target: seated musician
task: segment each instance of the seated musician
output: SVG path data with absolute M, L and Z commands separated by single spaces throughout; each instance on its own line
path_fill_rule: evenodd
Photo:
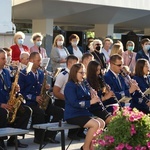
M 79 125 L 80 127 L 89 128 L 87 132 L 84 144 L 81 148 L 81 150 L 90 150 L 92 139 L 93 141 L 93 136 L 99 128 L 104 128 L 105 124 L 103 120 L 99 118 L 91 118 L 92 114 L 89 112 L 87 108 L 91 107 L 89 106 L 98 102 L 99 102 L 99 98 L 98 96 L 93 94 L 91 95 L 89 90 L 87 86 L 82 82 L 85 72 L 84 66 L 81 64 L 74 64 L 71 69 L 70 71 L 69 78 L 64 91 L 65 99 L 65 111 L 64 116 L 66 121 L 70 124 Z
M 109 99 L 114 97 L 114 93 L 106 87 L 108 85 L 105 85 L 102 79 L 102 76 L 100 75 L 101 71 L 101 67 L 99 63 L 96 61 L 92 61 L 90 62 L 89 63 L 87 69 L 87 81 L 94 90 L 96 90 L 96 91 L 98 95 L 102 101 L 107 101 Z M 108 114 L 108 112 L 104 106 L 102 102 L 101 105 L 98 103 L 91 105 L 89 109 L 91 113 L 95 116 L 99 116 L 98 117 L 103 119 L 107 125 L 109 123 L 112 117 L 111 116 L 109 112 Z
M 110 67 L 109 71 L 105 74 L 104 78 L 105 82 L 109 85 L 112 91 L 114 92 L 117 99 L 116 101 L 116 99 L 112 99 L 105 101 L 104 100 L 104 104 L 107 108 L 107 105 L 111 106 L 106 109 L 110 112 L 114 111 L 113 110 L 113 106 L 112 108 L 113 105 L 118 103 L 118 99 L 119 100 L 123 97 L 125 96 L 130 97 L 131 97 L 131 94 L 135 92 L 138 88 L 138 85 L 134 83 L 131 83 L 129 88 L 128 86 L 127 86 L 124 79 L 120 74 L 122 67 L 123 63 L 123 59 L 120 55 L 116 54 L 115 54 L 110 57 Z M 124 106 L 124 103 L 121 103 L 120 105 L 121 107 Z
M 40 69 L 39 69 L 41 62 L 41 56 L 38 52 L 34 52 L 30 54 L 29 61 L 33 63 L 33 65 L 31 70 L 27 75 L 26 73 L 26 69 L 22 70 L 22 71 L 20 74 L 19 79 L 20 91 L 26 100 L 26 104 L 31 108 L 33 112 L 32 117 L 32 125 L 37 124 L 47 123 L 46 122 L 46 114 L 53 116 L 53 119 L 50 121 L 53 122 L 57 122 L 63 118 L 63 110 L 60 108 L 52 105 L 50 100 L 46 110 L 45 111 L 39 107 L 42 105 L 42 104 L 44 100 L 41 95 L 41 90 L 44 79 L 44 74 L 42 70 Z M 53 132 L 47 131 L 46 133 L 45 140 L 46 140 L 51 143 L 59 143 L 59 141 L 55 140 L 55 135 L 56 137 L 57 132 Z M 41 136 L 43 132 L 43 130 L 39 129 L 35 129 L 34 132 L 35 133 L 34 142 L 38 144 L 40 143 L 42 137 Z M 46 86 L 45 88 L 49 86 L 45 85 Z
M 135 69 L 135 74 L 134 78 L 138 84 L 139 87 L 142 92 L 144 92 L 150 87 L 150 83 L 149 68 L 149 62 L 145 59 L 139 59 L 136 64 Z M 147 114 L 148 113 L 150 113 L 150 97 L 149 97 L 150 95 L 146 96 L 145 94 L 143 97 L 141 93 L 137 91 L 132 97 L 133 97 L 131 103 L 131 107 L 134 108 L 134 107 L 141 111 L 142 111 Z
M 3 121 L 0 121 L 0 127 L 8 127 L 6 126 L 17 128 L 26 129 L 27 127 L 28 122 L 31 114 L 31 109 L 25 106 L 21 105 L 20 106 L 17 111 L 14 122 L 13 122 L 6 120 L 6 116 L 7 115 L 13 111 L 11 110 L 15 108 L 13 106 L 8 104 L 8 102 L 10 102 L 14 103 L 13 100 L 13 96 L 16 96 L 16 92 L 20 91 L 19 90 L 19 87 L 17 83 L 14 83 L 14 85 L 12 85 L 11 80 L 11 78 L 8 70 L 3 68 L 6 62 L 7 56 L 6 52 L 2 49 L 0 49 L 0 111 L 1 109 L 0 116 L 0 120 L 3 119 Z M 13 136 L 11 136 L 7 142 L 7 146 L 15 146 L 15 137 Z M 22 144 L 18 139 L 18 147 L 25 148 L 29 145 L 26 144 Z M 4 148 L 5 150 L 5 146 L 2 138 L 0 141 L 0 146 Z M 7 118 L 11 120 L 13 118 L 9 117 L 11 118 Z M 9 95 L 10 91 L 12 93 Z M 7 123 L 6 121 L 8 121 L 8 125 Z M 11 87 L 14 86 L 16 87 Z M 14 91 L 12 90 L 15 89 Z M 1 117 L 2 115 L 2 119 Z M 16 99 L 15 100 L 16 102 Z
M 31 55 L 27 52 L 22 52 L 20 55 L 20 59 L 21 69 L 25 69 L 26 68 L 29 61 L 29 56 Z

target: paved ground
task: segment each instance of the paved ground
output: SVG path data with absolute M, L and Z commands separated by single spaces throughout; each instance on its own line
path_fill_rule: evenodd
M 37 150 L 39 149 L 39 145 L 34 143 L 33 142 L 33 130 L 32 132 L 28 132 L 30 133 L 26 135 L 25 138 L 26 139 L 20 139 L 22 137 L 18 137 L 18 140 L 19 138 L 21 142 L 24 143 L 28 144 L 29 145 L 28 148 L 18 148 L 18 150 Z M 82 145 L 83 145 L 84 140 L 79 140 L 81 141 L 73 141 L 69 148 L 67 149 L 70 150 L 79 150 Z M 43 149 L 44 150 L 61 150 L 61 148 L 60 144 L 52 144 L 48 143 Z M 68 138 L 66 137 L 66 149 L 69 143 L 71 141 L 67 139 Z M 7 147 L 7 150 L 15 150 L 15 148 L 13 147 Z M 60 141 L 60 133 L 59 133 L 56 138 L 56 139 Z M 67 135 L 67 129 L 65 132 L 66 136 Z

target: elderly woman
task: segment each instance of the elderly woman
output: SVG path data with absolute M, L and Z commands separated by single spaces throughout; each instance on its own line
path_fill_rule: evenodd
M 133 75 L 136 63 L 136 58 L 135 60 L 136 56 L 136 54 L 137 53 L 133 52 L 135 45 L 133 41 L 127 41 L 126 46 L 127 51 L 123 52 L 122 56 L 124 61 L 124 65 L 129 66 L 129 69 L 131 73 L 131 75 Z
M 64 40 L 64 36 L 61 34 L 60 34 L 56 36 L 54 40 L 53 46 L 51 52 L 51 56 L 50 54 L 51 58 L 52 68 L 54 72 L 55 72 L 57 68 L 62 67 L 60 68 L 65 68 L 66 66 L 66 59 L 69 54 L 69 53 L 66 47 L 63 46 Z
M 20 61 L 20 56 L 21 52 L 30 52 L 29 48 L 27 46 L 23 45 L 25 37 L 25 34 L 22 32 L 21 31 L 17 32 L 14 36 L 14 43 L 16 44 L 11 46 L 12 52 L 12 61 Z
M 83 53 L 82 55 L 83 51 L 83 49 L 80 45 L 79 47 L 78 44 L 80 39 L 78 35 L 76 34 L 72 34 L 69 38 L 69 43 L 70 41 L 71 45 L 67 47 L 68 50 L 70 54 L 74 54 L 77 58 L 78 57 L 79 60 L 81 60 Z
M 41 33 L 35 33 L 32 35 L 32 39 L 31 40 L 34 44 L 35 45 L 30 48 L 30 53 L 35 52 L 39 52 L 41 54 L 42 58 L 46 58 L 47 56 L 46 50 L 45 49 L 41 47 L 42 43 L 43 37 Z

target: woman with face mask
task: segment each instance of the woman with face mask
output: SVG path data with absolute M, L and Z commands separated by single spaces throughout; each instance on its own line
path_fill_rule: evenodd
M 150 63 L 150 39 L 146 38 L 142 39 L 141 42 L 142 50 L 138 51 L 136 57 L 136 61 L 141 58 L 143 58 L 149 61 Z
M 83 53 L 83 49 L 80 45 L 79 47 L 78 44 L 80 39 L 78 35 L 77 34 L 73 34 L 69 37 L 69 41 L 71 45 L 67 47 L 68 50 L 70 54 L 74 54 L 77 58 L 78 57 L 79 60 L 81 60 Z
M 52 67 L 53 72 L 55 72 L 57 68 L 65 68 L 66 66 L 66 59 L 68 55 L 70 55 L 66 47 L 63 46 L 64 42 L 64 36 L 61 34 L 60 34 L 56 36 L 54 40 L 53 46 L 51 52 L 51 56 L 50 54 Z
M 41 48 L 43 37 L 41 33 L 35 33 L 32 35 L 32 39 L 31 39 L 34 44 L 35 45 L 30 48 L 30 53 L 35 52 L 39 52 L 41 54 L 42 58 L 47 58 L 47 54 L 45 49 L 42 47 Z
M 21 52 L 30 52 L 29 48 L 27 46 L 23 45 L 25 37 L 25 34 L 22 32 L 21 31 L 17 32 L 14 36 L 14 41 L 15 45 L 13 45 L 10 47 L 12 50 L 12 61 L 20 61 L 20 56 Z
M 108 66 L 107 61 L 106 63 L 106 58 L 104 54 L 104 53 L 101 52 L 102 50 L 103 45 L 101 40 L 97 39 L 93 40 L 93 47 L 94 51 L 90 53 L 94 56 L 94 59 L 98 61 L 100 63 L 102 70 L 103 74 L 105 72 Z
M 124 61 L 124 65 L 128 66 L 132 76 L 134 75 L 134 71 L 136 62 L 135 57 L 136 59 L 136 53 L 134 52 L 133 51 L 135 47 L 135 45 L 133 41 L 127 41 L 126 46 L 127 51 L 123 52 L 122 55 Z

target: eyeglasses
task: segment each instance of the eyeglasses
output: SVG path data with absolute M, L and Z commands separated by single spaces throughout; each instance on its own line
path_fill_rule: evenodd
M 119 64 L 111 63 L 119 67 L 123 66 L 121 65 L 123 64 Z
M 84 72 L 77 72 L 83 75 L 86 73 Z

